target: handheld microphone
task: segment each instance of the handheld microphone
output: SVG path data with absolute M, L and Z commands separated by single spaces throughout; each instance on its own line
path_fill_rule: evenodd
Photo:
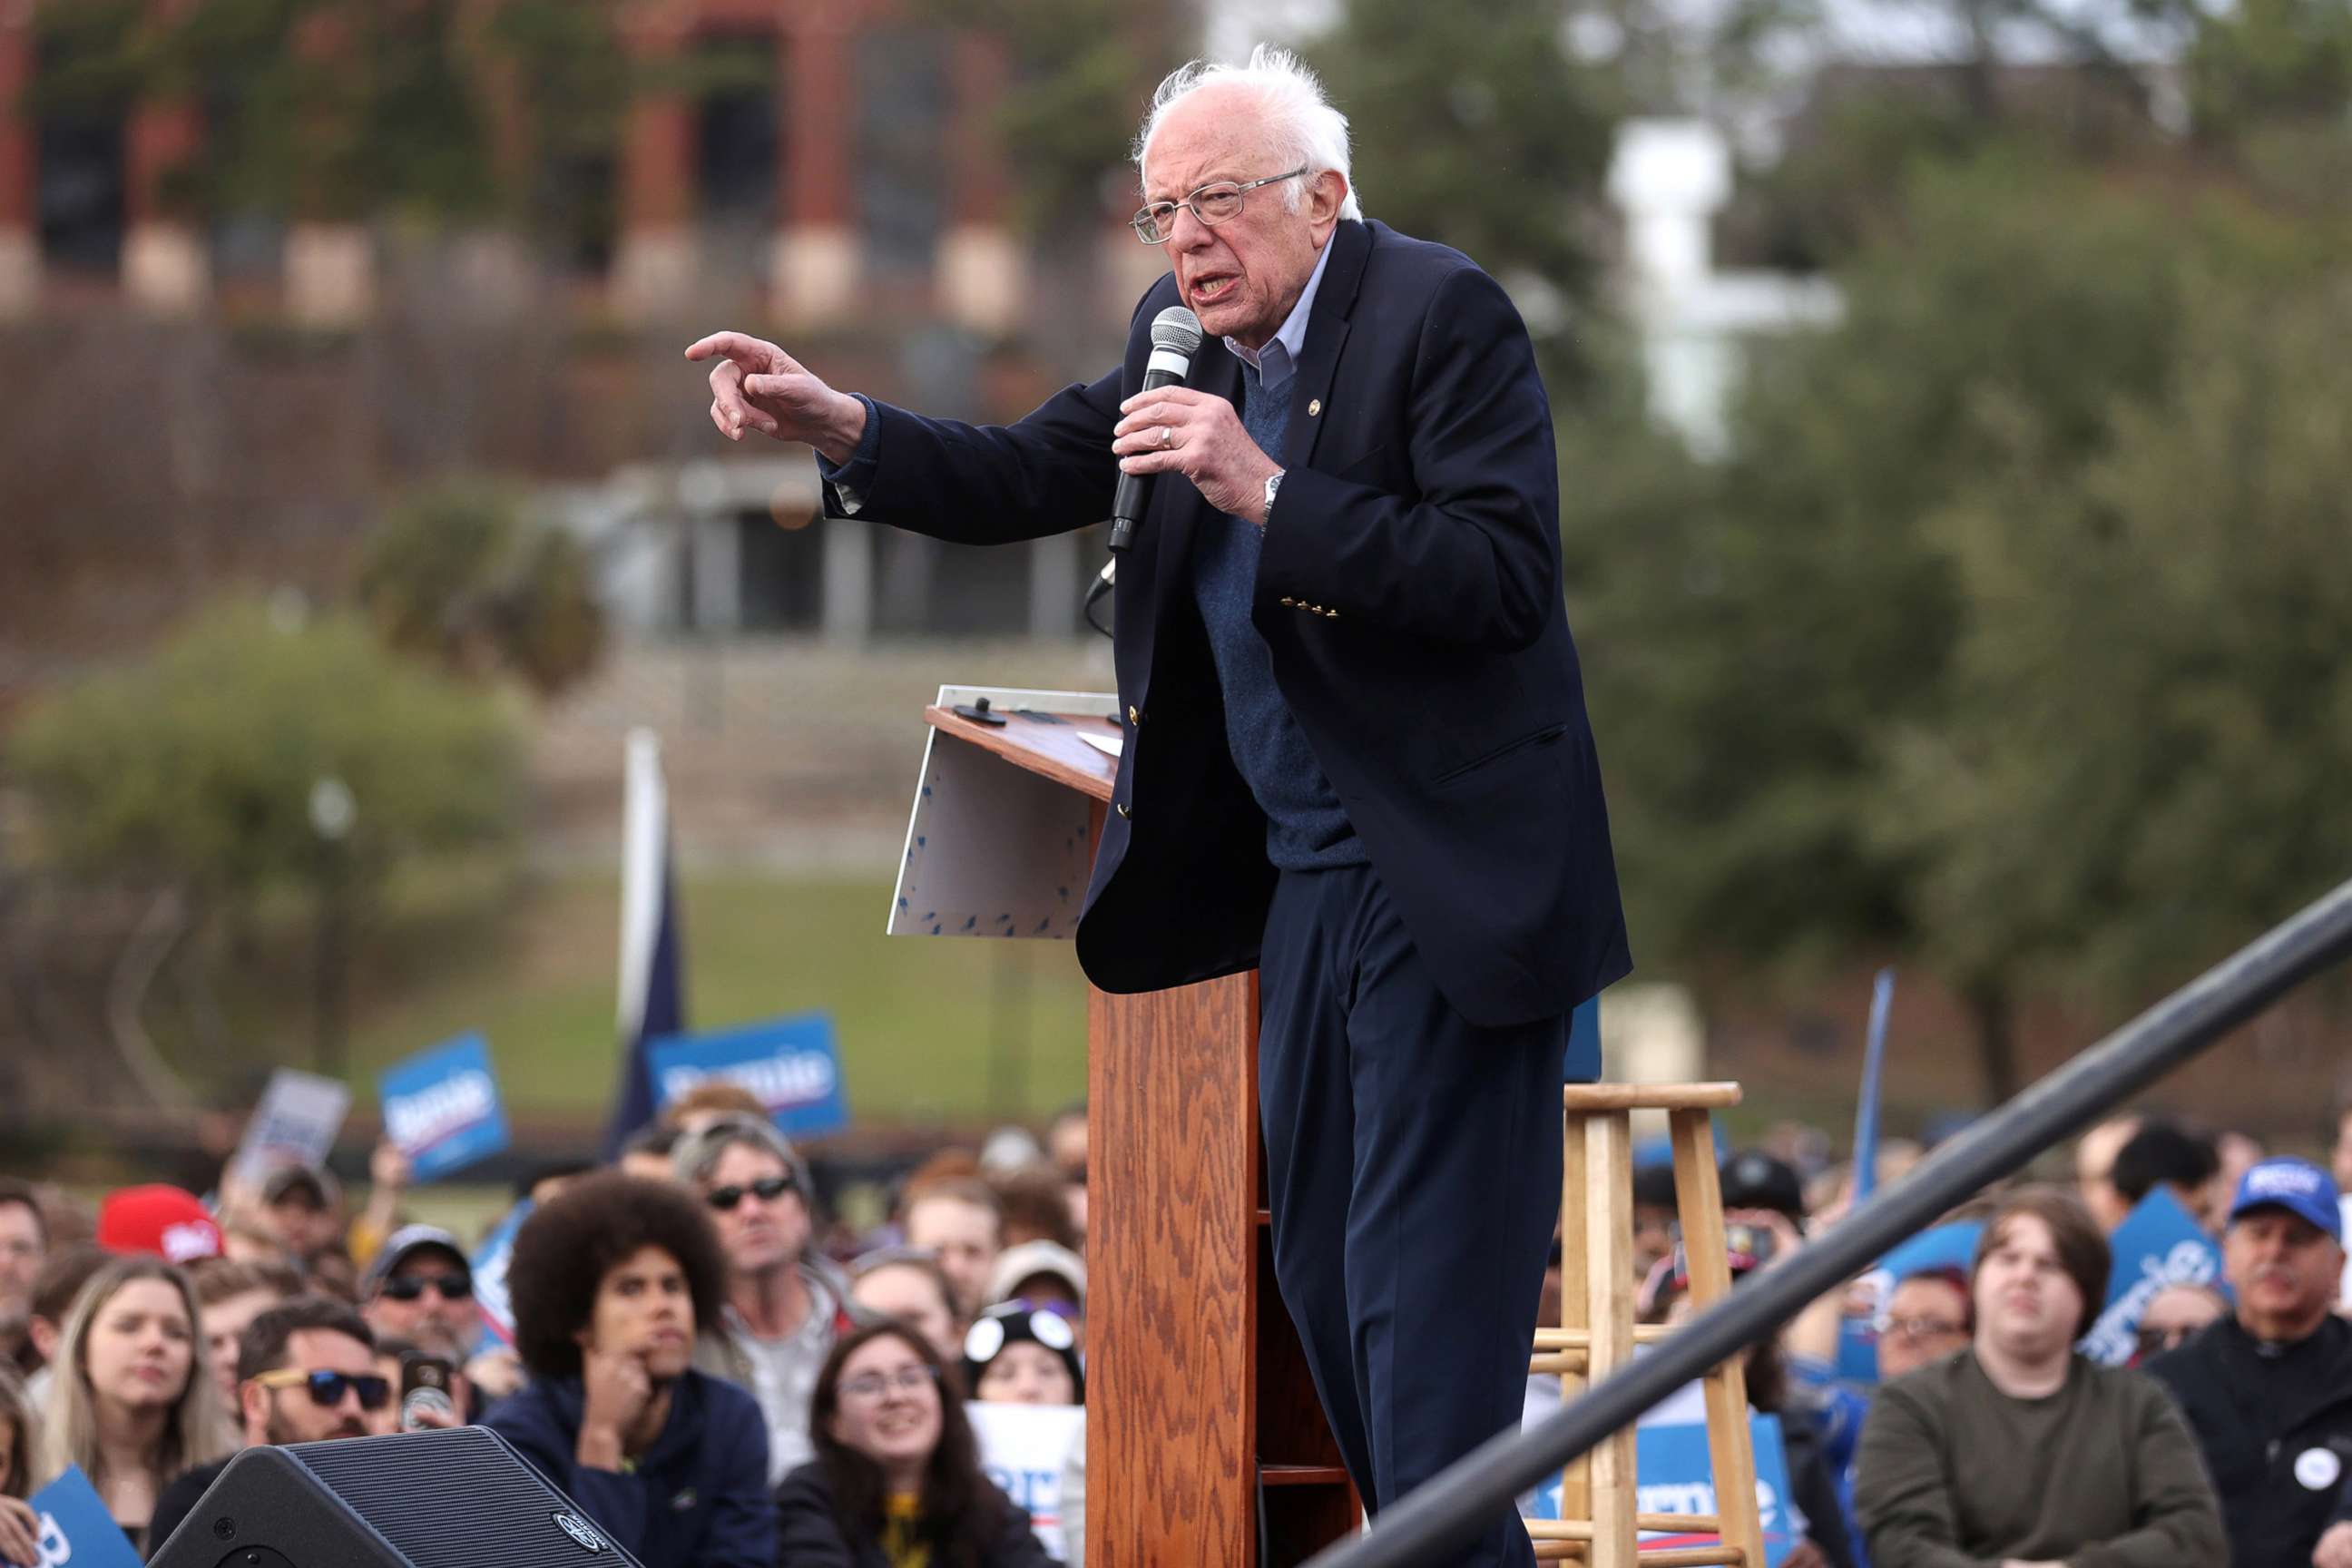
M 1150 331 L 1153 345 L 1141 389 L 1144 394 L 1183 383 L 1189 376 L 1193 357 L 1203 340 L 1200 323 L 1193 313 L 1181 305 L 1166 308 L 1155 318 Z M 1126 550 L 1148 506 L 1153 476 L 1121 473 L 1116 489 L 1108 548 L 1113 553 Z

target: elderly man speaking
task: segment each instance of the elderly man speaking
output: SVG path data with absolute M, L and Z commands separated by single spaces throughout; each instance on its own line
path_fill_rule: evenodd
M 1002 428 L 935 421 L 832 388 L 774 344 L 721 332 L 686 351 L 713 366 L 710 416 L 722 432 L 809 443 L 820 456 L 828 510 L 974 544 L 1069 531 L 1107 519 L 1120 473 L 1160 476 L 1116 580 L 1116 664 L 1125 747 L 1076 942 L 1087 975 L 1106 990 L 1129 993 L 1261 969 L 1260 1089 L 1277 1279 L 1350 1473 L 1375 1511 L 1518 1419 L 1528 1350 L 1557 1205 L 1567 1014 L 1630 968 L 1597 762 L 1561 595 L 1552 420 L 1525 329 L 1504 291 L 1465 256 L 1360 216 L 1343 117 L 1291 56 L 1262 47 L 1244 67 L 1188 65 L 1160 84 L 1136 144 L 1143 198 L 1133 227 L 1171 267 L 1140 300 L 1122 365 Z M 1142 393 L 1153 318 L 1181 302 L 1204 331 L 1188 385 Z M 1525 1532 L 1499 1510 L 1473 1561 L 1531 1562 Z

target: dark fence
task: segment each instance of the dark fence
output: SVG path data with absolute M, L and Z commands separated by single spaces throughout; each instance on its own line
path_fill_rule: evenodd
M 2352 955 L 2352 882 L 2347 882 L 2080 1055 L 1950 1142 L 1789 1260 L 1759 1274 L 1668 1339 L 1533 1429 L 1499 1436 L 1381 1514 L 1371 1531 L 1318 1554 L 1308 1568 L 1409 1568 L 1439 1561 L 1503 1507 L 1707 1370 L 1768 1336 L 1812 1300 L 1864 1270 L 1902 1239 L 2121 1104 L 2318 972 Z

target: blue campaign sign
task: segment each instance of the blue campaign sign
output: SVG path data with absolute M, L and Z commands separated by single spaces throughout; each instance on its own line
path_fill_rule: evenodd
M 40 1561 L 28 1568 L 140 1568 L 141 1557 L 110 1515 L 98 1493 L 78 1468 L 69 1468 L 49 1485 L 26 1500 L 38 1521 Z
M 1874 1385 L 1878 1380 L 1876 1342 L 1880 1325 L 1895 1285 L 1917 1273 L 1951 1269 L 1968 1275 L 1982 1226 L 1973 1220 L 1936 1226 L 1917 1234 L 1894 1248 L 1850 1287 L 1850 1299 L 1857 1307 L 1841 1323 L 1836 1375 L 1844 1382 Z
M 658 1103 L 667 1105 L 697 1084 L 712 1079 L 741 1085 L 760 1099 L 780 1128 L 793 1137 L 817 1137 L 845 1127 L 849 1117 L 833 1023 L 828 1014 L 810 1013 L 728 1030 L 675 1037 L 652 1044 L 647 1052 Z
M 2109 1237 L 2112 1262 L 2105 1310 L 2077 1347 L 2089 1358 L 2106 1365 L 2126 1365 L 2137 1348 L 2137 1329 L 2149 1301 L 2162 1289 L 2174 1285 L 2219 1287 L 2221 1268 L 2219 1248 L 2167 1188 L 2159 1185 L 2149 1193 Z
M 1678 1423 L 1641 1426 L 1636 1431 L 1636 1511 L 1645 1514 L 1715 1515 L 1716 1493 L 1705 1426 Z M 1802 1539 L 1802 1521 L 1792 1505 L 1779 1417 L 1751 1413 L 1749 1423 L 1757 1479 L 1757 1503 L 1767 1568 L 1778 1568 Z M 1644 1532 L 1640 1540 L 1643 1551 L 1715 1545 L 1720 1540 L 1714 1532 Z M 1551 1520 L 1559 1518 L 1560 1481 L 1557 1476 L 1534 1494 L 1523 1510 L 1527 1517 Z
M 485 1352 L 502 1344 L 512 1344 L 515 1329 L 509 1282 L 509 1275 L 515 1237 L 535 1206 L 528 1197 L 520 1200 L 483 1241 L 469 1262 L 476 1299 L 484 1322 L 484 1337 L 475 1349 Z
M 486 1042 L 479 1034 L 465 1034 L 387 1068 L 378 1079 L 386 1136 L 410 1160 L 416 1179 L 434 1180 L 508 1147 L 509 1132 Z

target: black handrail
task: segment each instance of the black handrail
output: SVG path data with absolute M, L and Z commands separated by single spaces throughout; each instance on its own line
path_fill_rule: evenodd
M 1318 1553 L 1307 1568 L 1412 1568 L 1433 1562 L 1491 1522 L 1496 1512 L 1695 1378 L 1766 1337 L 1811 1302 L 1862 1271 L 1900 1241 L 2143 1089 L 2317 972 L 2352 955 L 2352 882 L 2347 882 L 2091 1047 L 1953 1140 L 1814 1242 L 1742 1284 L 1738 1289 L 1535 1428 L 1498 1436 L 1386 1510 L 1366 1534 Z

